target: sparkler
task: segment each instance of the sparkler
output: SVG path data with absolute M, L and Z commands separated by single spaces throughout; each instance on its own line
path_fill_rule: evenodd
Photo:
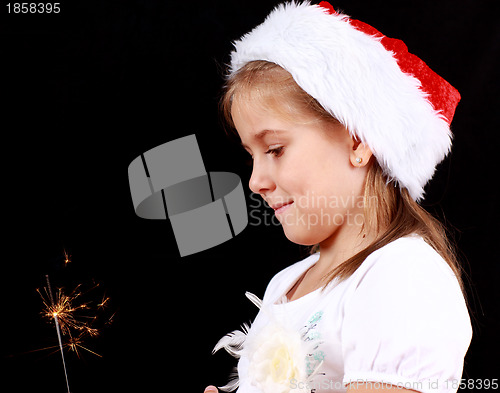
M 67 348 L 72 351 L 80 358 L 79 348 L 87 351 L 99 357 L 102 357 L 97 353 L 84 346 L 83 342 L 86 337 L 94 337 L 99 334 L 99 330 L 92 326 L 97 319 L 97 315 L 91 316 L 89 311 L 86 315 L 78 315 L 78 310 L 84 310 L 91 311 L 91 307 L 90 302 L 79 302 L 76 306 L 75 304 L 82 293 L 80 290 L 81 284 L 76 287 L 69 295 L 66 295 L 60 287 L 55 293 L 52 290 L 48 274 L 45 276 L 47 285 L 44 289 L 44 295 L 37 289 L 41 297 L 44 307 L 42 315 L 49 319 L 54 321 L 58 340 L 58 346 L 50 347 L 44 349 L 54 348 L 58 347 L 61 353 L 66 384 L 67 393 L 71 393 L 69 385 L 66 363 L 63 348 Z M 101 301 L 97 306 L 97 309 L 102 310 L 107 307 L 110 299 L 104 295 Z M 69 256 L 65 253 L 65 263 L 69 262 Z M 105 324 L 109 324 L 114 316 L 114 313 Z M 97 283 L 91 290 L 99 286 Z M 64 341 L 64 336 L 68 337 Z
M 63 348 L 61 335 L 61 331 L 59 323 L 59 315 L 64 315 L 64 308 L 66 307 L 61 308 L 57 306 L 52 295 L 52 292 L 49 278 L 46 274 L 47 288 L 51 303 L 50 309 L 52 318 L 53 318 L 55 323 L 58 340 L 61 353 L 63 366 L 64 370 L 66 384 L 67 388 L 67 392 L 70 393 L 69 381 L 68 379 L 66 365 Z M 66 312 L 67 316 L 69 314 Z

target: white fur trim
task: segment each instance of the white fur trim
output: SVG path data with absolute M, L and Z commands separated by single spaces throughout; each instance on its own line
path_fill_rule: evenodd
M 438 163 L 442 161 L 450 149 L 452 136 L 446 119 L 436 111 L 426 97 L 426 93 L 420 90 L 420 81 L 412 76 L 401 71 L 392 53 L 385 49 L 378 38 L 366 34 L 352 27 L 346 15 L 328 13 L 326 9 L 307 3 L 288 3 L 279 5 L 266 19 L 263 23 L 234 43 L 235 49 L 231 55 L 231 75 L 248 62 L 256 60 L 266 60 L 277 64 L 290 72 L 297 84 L 320 103 L 323 107 L 348 128 L 351 133 L 370 148 L 390 180 L 396 180 L 401 187 L 406 187 L 413 199 L 420 200 L 424 194 L 424 186 L 432 177 Z

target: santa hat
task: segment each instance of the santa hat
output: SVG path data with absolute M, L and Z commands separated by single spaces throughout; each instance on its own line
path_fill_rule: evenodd
M 234 74 L 247 63 L 258 59 L 275 63 L 287 70 L 301 88 L 314 98 L 333 116 L 346 126 L 351 134 L 370 148 L 389 180 L 394 180 L 402 187 L 407 188 L 412 198 L 418 200 L 423 197 L 425 184 L 431 179 L 438 163 L 442 161 L 450 150 L 452 137 L 450 126 L 460 95 L 456 89 L 434 72 L 418 57 L 408 52 L 406 45 L 400 40 L 386 37 L 373 27 L 336 12 L 329 3 L 323 1 L 318 5 L 312 5 L 308 2 L 283 4 L 274 9 L 263 23 L 234 43 L 235 49 L 231 55 L 230 74 Z

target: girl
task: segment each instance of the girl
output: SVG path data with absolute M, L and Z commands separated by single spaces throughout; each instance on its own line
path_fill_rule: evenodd
M 250 187 L 272 207 L 288 239 L 295 243 L 314 246 L 312 255 L 278 273 L 269 284 L 262 301 L 252 294 L 246 295 L 261 309 L 253 324 L 223 337 L 214 350 L 224 348 L 239 359 L 237 378 L 221 389 L 249 393 L 344 391 L 378 392 L 393 389 L 431 393 L 456 391 L 461 377 L 464 357 L 470 342 L 472 333 L 457 262 L 440 223 L 419 206 L 425 184 L 431 179 L 436 166 L 448 153 L 451 143 L 450 123 L 461 95 L 417 57 L 409 53 L 403 42 L 386 37 L 371 26 L 338 13 L 326 1 L 314 6 L 306 2 L 285 4 L 275 9 L 262 24 L 236 42 L 221 108 L 229 124 L 237 131 L 243 146 L 254 159 Z M 211 385 L 205 392 L 218 390 Z

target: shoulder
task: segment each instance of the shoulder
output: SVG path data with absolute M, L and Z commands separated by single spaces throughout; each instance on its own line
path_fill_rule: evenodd
M 460 335 L 460 341 L 469 343 L 471 333 L 471 327 L 466 303 L 457 279 L 445 260 L 429 245 L 421 237 L 413 236 L 399 239 L 373 253 L 352 276 L 353 280 L 349 286 L 349 295 L 346 304 L 346 319 L 358 324 L 361 320 L 368 321 L 371 328 L 380 327 L 380 335 L 387 334 L 394 338 L 399 332 L 410 331 L 418 332 L 432 341 L 431 337 L 442 340 L 447 336 Z M 427 332 L 430 326 L 433 332 Z M 398 326 L 401 330 L 393 329 Z
M 410 259 L 417 259 L 423 257 L 437 261 L 442 259 L 438 253 L 420 236 L 416 235 L 409 235 L 411 236 L 406 236 L 393 241 L 385 246 L 376 251 L 372 254 L 373 258 L 379 260 L 388 260 L 401 259 L 405 260 Z
M 368 257 L 359 269 L 348 279 L 347 288 L 348 294 L 344 308 L 342 331 L 346 378 L 370 380 L 374 375 L 387 381 L 400 381 L 404 378 L 418 381 L 439 375 L 442 381 L 450 377 L 460 378 L 464 357 L 471 339 L 472 333 L 467 307 L 458 282 L 451 269 L 443 258 L 420 237 L 408 237 L 399 239 L 378 250 Z
M 291 265 L 277 273 L 270 281 L 267 287 L 264 297 L 264 301 L 269 300 L 274 301 L 285 293 L 285 292 L 298 278 L 305 271 L 319 259 L 319 253 L 315 253 Z
M 425 308 L 431 309 L 442 308 L 460 309 L 465 310 L 465 301 L 458 280 L 447 262 L 428 244 L 420 236 L 411 236 L 398 239 L 371 254 L 351 277 L 349 286 L 352 302 L 360 305 L 377 302 L 380 308 L 388 308 L 392 311 L 396 308 L 404 308 L 410 312 L 424 312 Z
M 442 284 L 447 283 L 452 286 L 458 286 L 458 281 L 448 263 L 427 243 L 419 236 L 415 235 L 401 238 L 394 241 L 374 252 L 367 258 L 353 276 L 357 276 L 358 279 L 363 280 L 368 277 L 383 281 L 411 279 L 412 282 L 419 278 L 421 283 L 428 282 L 438 282 Z

